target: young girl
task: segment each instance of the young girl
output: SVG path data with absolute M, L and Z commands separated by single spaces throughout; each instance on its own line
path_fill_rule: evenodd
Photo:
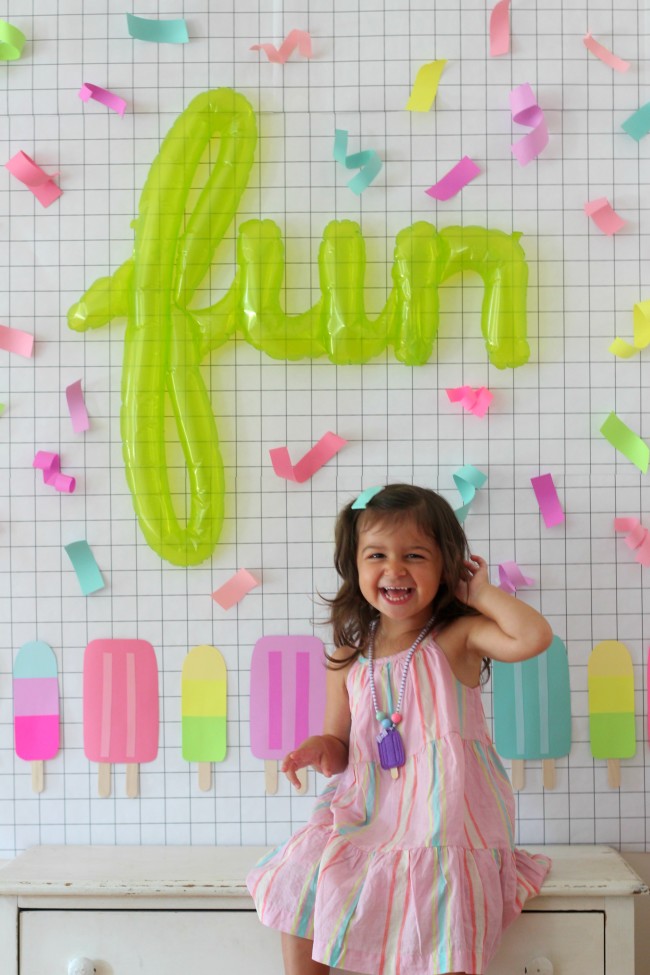
M 309 823 L 252 869 L 247 881 L 262 922 L 281 931 L 286 975 L 327 975 L 330 966 L 368 975 L 432 975 L 485 972 L 505 928 L 519 914 L 526 899 L 537 894 L 550 867 L 549 858 L 514 849 L 514 801 L 511 785 L 491 742 L 482 707 L 480 685 L 492 659 L 514 663 L 542 653 L 553 639 L 549 624 L 533 608 L 490 584 L 485 560 L 468 552 L 466 537 L 449 504 L 431 490 L 393 484 L 381 490 L 360 510 L 347 504 L 337 521 L 335 564 L 343 583 L 330 605 L 336 651 L 329 659 L 327 707 L 323 735 L 309 738 L 286 757 L 281 768 L 298 788 L 297 770 L 309 765 L 333 780 L 319 800 Z

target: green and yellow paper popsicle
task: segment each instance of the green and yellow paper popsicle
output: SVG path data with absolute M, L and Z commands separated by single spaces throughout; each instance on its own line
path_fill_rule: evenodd
M 227 697 L 227 677 L 225 661 L 219 650 L 209 645 L 202 645 L 193 648 L 186 656 L 182 670 L 182 753 L 185 761 L 199 763 L 198 775 L 199 789 L 207 792 L 211 787 L 211 762 L 220 762 L 225 758 L 227 746 L 226 729 Z
M 620 788 L 620 769 L 619 760 L 633 757 L 636 750 L 634 683 L 632 662 L 628 650 L 620 641 L 607 640 L 595 645 L 588 662 L 588 680 L 590 739 L 592 754 L 596 759 L 606 759 L 608 763 L 608 782 L 611 788 Z

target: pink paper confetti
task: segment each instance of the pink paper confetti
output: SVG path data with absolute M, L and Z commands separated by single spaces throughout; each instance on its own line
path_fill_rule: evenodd
M 446 389 L 449 400 L 454 403 L 460 402 L 464 408 L 478 417 L 483 417 L 490 405 L 493 399 L 493 394 L 485 387 L 474 388 L 469 386 L 463 386 L 459 387 Z
M 530 586 L 534 584 L 534 579 L 524 576 L 516 562 L 512 561 L 507 561 L 499 564 L 498 568 L 500 581 L 499 588 L 509 593 L 514 594 L 519 587 L 526 586 Z
M 620 72 L 627 72 L 630 66 L 630 63 L 618 57 L 598 42 L 592 36 L 590 31 L 583 38 L 583 42 L 586 48 L 611 68 Z
M 78 93 L 81 100 L 85 102 L 92 99 L 104 105 L 118 114 L 123 117 L 126 107 L 126 100 L 104 88 L 88 83 L 84 83 Z
M 632 517 L 614 518 L 614 527 L 615 531 L 628 533 L 625 542 L 631 550 L 636 550 L 634 559 L 645 567 L 650 566 L 650 537 L 647 529 L 643 527 L 638 519 Z
M 591 218 L 598 228 L 608 235 L 613 235 L 625 225 L 625 221 L 613 210 L 607 198 L 602 197 L 585 203 L 584 208 L 585 213 Z
M 83 396 L 82 387 L 82 380 L 80 379 L 66 387 L 66 398 L 73 429 L 75 433 L 83 432 L 89 429 L 89 419 Z
M 440 201 L 446 201 L 453 197 L 466 185 L 480 174 L 481 170 L 468 156 L 464 156 L 450 171 L 435 184 L 424 191 L 428 195 Z
M 251 573 L 246 569 L 240 569 L 225 583 L 212 593 L 212 597 L 223 609 L 227 610 L 243 599 L 246 594 L 261 584 L 259 580 Z
M 553 480 L 552 475 L 550 473 L 531 478 L 531 483 L 543 518 L 547 528 L 552 527 L 563 522 L 565 517 Z
M 537 103 L 536 98 L 530 85 L 525 83 L 512 90 L 510 94 L 510 100 L 513 122 L 528 127 L 532 130 L 510 148 L 522 167 L 527 165 L 530 161 L 538 156 L 548 143 L 549 139 L 547 126 L 543 112 Z
M 30 334 L 10 326 L 0 325 L 0 348 L 27 358 L 31 357 L 33 353 L 34 337 Z
M 509 12 L 510 0 L 500 0 L 495 5 L 491 13 L 490 20 L 490 56 L 495 57 L 508 53 L 510 49 L 510 35 Z
M 52 486 L 58 491 L 64 493 L 73 493 L 76 486 L 76 482 L 75 478 L 62 474 L 60 467 L 60 458 L 58 454 L 45 451 L 38 451 L 35 456 L 32 467 L 43 470 L 43 477 L 45 484 Z
M 58 173 L 47 175 L 24 151 L 19 151 L 4 166 L 20 181 L 29 188 L 33 194 L 43 206 L 47 207 L 62 195 L 62 191 L 56 184 L 54 180 Z
M 343 447 L 347 444 L 346 440 L 331 432 L 327 432 L 294 466 L 291 462 L 287 447 L 272 448 L 269 452 L 274 471 L 280 477 L 299 483 L 303 483 L 310 478 Z
M 258 44 L 251 46 L 250 50 L 263 51 L 271 62 L 284 64 L 295 49 L 298 48 L 299 54 L 306 58 L 312 57 L 311 39 L 309 33 L 305 31 L 294 29 L 287 36 L 279 49 L 270 43 Z

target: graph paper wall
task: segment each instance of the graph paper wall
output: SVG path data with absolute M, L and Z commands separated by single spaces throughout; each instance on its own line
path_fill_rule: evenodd
M 251 651 L 258 637 L 275 633 L 327 633 L 316 625 L 324 613 L 314 594 L 333 592 L 332 537 L 336 510 L 367 486 L 401 479 L 433 487 L 458 506 L 452 474 L 462 464 L 474 464 L 489 476 L 465 524 L 471 544 L 492 565 L 514 559 L 536 584 L 520 596 L 542 610 L 569 648 L 574 740 L 570 756 L 558 761 L 557 789 L 543 790 L 540 764 L 530 763 L 517 802 L 519 843 L 608 843 L 631 851 L 648 849 L 650 816 L 645 663 L 650 615 L 646 572 L 613 529 L 614 516 L 634 516 L 650 526 L 650 496 L 646 478 L 599 436 L 599 427 L 612 410 L 644 437 L 650 437 L 648 354 L 617 362 L 607 349 L 615 334 L 632 339 L 632 304 L 650 296 L 650 138 L 636 143 L 620 124 L 648 99 L 647 18 L 635 0 L 528 0 L 512 4 L 512 54 L 489 58 L 489 0 L 229 0 L 145 0 L 128 11 L 147 17 L 185 17 L 191 40 L 185 45 L 152 45 L 128 37 L 124 4 L 115 0 L 0 0 L 0 14 L 29 38 L 21 60 L 0 65 L 0 161 L 22 150 L 57 177 L 64 195 L 47 210 L 4 169 L 0 170 L 0 322 L 35 334 L 34 358 L 0 355 L 0 691 L 0 857 L 37 843 L 276 843 L 308 817 L 318 783 L 311 772 L 309 795 L 297 798 L 282 781 L 277 797 L 265 796 L 263 766 L 249 753 L 248 698 Z M 82 336 L 67 329 L 66 311 L 99 276 L 111 274 L 130 255 L 140 190 L 167 129 L 196 93 L 227 85 L 244 93 L 257 111 L 260 135 L 256 162 L 236 220 L 219 249 L 205 297 L 213 303 L 232 283 L 237 225 L 250 217 L 275 219 L 286 243 L 285 309 L 297 314 L 319 299 L 317 255 L 324 226 L 333 218 L 359 221 L 368 247 L 366 308 L 376 314 L 388 298 L 395 234 L 418 220 L 521 232 L 529 268 L 528 325 L 532 360 L 520 369 L 499 371 L 489 364 L 480 332 L 481 286 L 472 274 L 444 286 L 438 341 L 428 364 L 412 369 L 385 355 L 362 367 L 336 367 L 326 360 L 280 363 L 233 339 L 204 363 L 226 467 L 225 526 L 211 561 L 186 570 L 162 562 L 143 541 L 126 485 L 119 425 L 124 326 L 120 321 Z M 120 768 L 109 799 L 97 798 L 96 770 L 83 755 L 81 661 L 90 639 L 146 638 L 156 650 L 161 677 L 161 745 L 158 760 L 141 768 L 141 797 L 127 800 Z M 39 638 L 54 647 L 60 670 L 63 747 L 46 766 L 44 793 L 32 793 L 29 765 L 13 755 L 11 669 L 20 645 Z M 623 762 L 621 790 L 608 788 L 605 763 L 591 758 L 588 736 L 587 659 L 594 644 L 603 639 L 624 640 L 634 661 L 638 744 L 635 758 Z M 214 771 L 213 791 L 203 795 L 180 751 L 180 670 L 188 649 L 203 642 L 220 647 L 228 666 L 228 756 Z M 548 121 L 550 141 L 539 160 L 521 168 L 509 147 L 524 131 L 510 120 L 508 91 L 530 82 Z M 297 459 L 329 429 L 350 443 L 309 482 L 298 486 L 275 477 L 267 450 L 285 443 Z M 336 127 L 350 130 L 350 151 L 375 148 L 385 164 L 376 182 L 357 198 L 331 155 Z M 432 112 L 417 115 L 403 109 L 419 66 L 438 57 L 448 60 Z M 84 598 L 63 546 L 86 537 L 107 580 L 104 590 Z M 249 47 L 261 41 L 279 42 L 295 26 L 311 31 L 315 56 L 275 66 Z M 482 174 L 453 199 L 437 204 L 423 192 L 465 154 L 477 161 Z M 566 510 L 566 524 L 546 530 L 530 486 L 530 477 L 551 471 Z M 46 485 L 31 463 L 38 449 L 60 452 L 64 470 L 77 477 L 77 491 L 65 497 Z M 241 566 L 261 575 L 263 585 L 226 613 L 210 595 Z M 495 402 L 482 420 L 447 402 L 446 386 L 489 386 Z M 584 202 L 605 195 L 627 224 L 614 238 L 603 235 L 583 213 Z M 71 432 L 64 387 L 82 377 L 92 428 L 82 437 Z M 124 119 L 76 93 L 85 81 L 108 88 L 128 100 Z M 615 73 L 586 51 L 581 38 L 588 31 L 632 65 L 626 74 Z

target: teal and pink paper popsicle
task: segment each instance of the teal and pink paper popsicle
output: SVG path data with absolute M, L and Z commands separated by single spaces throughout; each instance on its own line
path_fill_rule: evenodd
M 18 652 L 13 668 L 14 726 L 15 750 L 18 757 L 31 763 L 33 791 L 40 793 L 44 788 L 43 762 L 55 757 L 59 750 L 60 740 L 59 695 L 56 657 L 51 647 L 42 641 L 33 641 L 23 645 Z

